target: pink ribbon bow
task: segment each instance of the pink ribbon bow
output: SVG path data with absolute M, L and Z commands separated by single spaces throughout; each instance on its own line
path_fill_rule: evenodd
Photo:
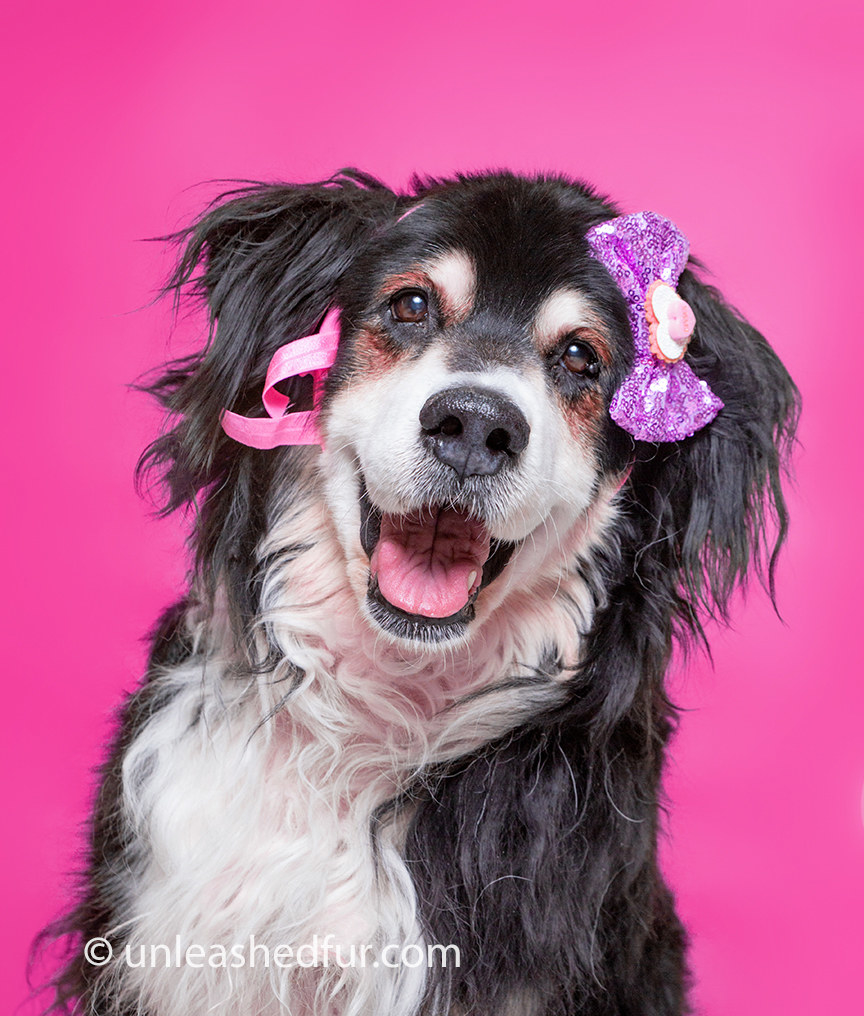
M 326 374 L 335 361 L 340 335 L 340 309 L 334 307 L 326 315 L 318 332 L 283 345 L 274 354 L 268 367 L 262 399 L 267 416 L 255 418 L 246 417 L 228 410 L 223 410 L 221 424 L 225 433 L 236 441 L 257 449 L 270 449 L 281 446 L 322 444 L 322 440 L 316 420 L 322 397 Z M 276 390 L 275 386 L 282 381 L 302 375 L 313 375 L 313 409 L 301 412 L 288 412 L 291 407 L 291 399 Z

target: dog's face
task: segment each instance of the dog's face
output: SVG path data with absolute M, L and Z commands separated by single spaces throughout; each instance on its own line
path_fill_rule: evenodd
M 434 646 L 468 639 L 512 591 L 543 579 L 559 580 L 566 561 L 600 537 L 600 518 L 627 466 L 626 441 L 607 415 L 610 398 L 632 363 L 633 349 L 623 302 L 612 280 L 589 254 L 584 233 L 591 223 L 580 209 L 554 202 L 541 190 L 498 180 L 479 186 L 454 187 L 426 200 L 379 233 L 355 262 L 341 284 L 342 338 L 323 413 L 324 460 L 329 506 L 349 564 L 348 571 L 368 621 L 393 639 Z
M 197 594 L 206 604 L 223 594 L 238 644 L 261 613 L 261 560 L 279 549 L 270 538 L 290 505 L 308 508 L 311 541 L 323 539 L 318 508 L 300 474 L 315 461 L 341 551 L 339 565 L 375 635 L 424 654 L 480 639 L 491 615 L 506 627 L 508 619 L 570 596 L 566 583 L 605 542 L 604 572 L 562 623 L 591 626 L 590 601 L 619 586 L 649 592 L 657 631 L 668 631 L 673 615 L 694 628 L 700 606 L 723 609 L 736 582 L 760 556 L 773 514 L 785 531 L 779 467 L 797 417 L 797 390 L 766 341 L 685 267 L 676 287 L 696 316 L 685 364 L 724 406 L 717 419 L 686 438 L 634 439 L 609 417 L 611 398 L 638 363 L 624 294 L 602 261 L 592 255 L 586 235 L 619 211 L 585 186 L 560 178 L 524 178 L 505 173 L 417 183 L 413 195 L 398 195 L 370 177 L 348 170 L 321 185 L 256 185 L 217 202 L 182 236 L 184 251 L 169 290 L 206 297 L 214 335 L 202 355 L 170 366 L 151 388 L 179 422 L 150 446 L 141 464 L 164 467 L 172 508 L 203 498 L 195 529 Z M 312 332 L 333 306 L 342 309 L 338 358 L 329 373 L 318 420 L 324 449 L 311 458 L 288 447 L 261 452 L 227 437 L 220 424 L 223 410 L 257 414 L 268 364 L 279 347 Z M 615 493 L 627 474 L 626 511 L 616 510 Z M 303 385 L 288 394 L 302 402 Z

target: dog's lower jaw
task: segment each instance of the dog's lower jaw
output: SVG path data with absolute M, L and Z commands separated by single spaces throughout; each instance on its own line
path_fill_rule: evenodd
M 335 414 L 343 429 L 328 430 L 323 452 L 312 470 L 346 563 L 346 571 L 364 616 L 381 639 L 423 656 L 435 652 L 449 653 L 486 638 L 481 630 L 503 601 L 502 590 L 542 586 L 544 577 L 553 576 L 553 586 L 571 563 L 592 553 L 610 523 L 604 514 L 612 493 L 595 490 L 600 473 L 592 456 L 585 457 L 554 481 L 542 474 L 515 472 L 505 481 L 495 476 L 493 486 L 483 486 L 486 477 L 471 477 L 462 484 L 435 471 L 423 473 L 429 466 L 410 444 L 393 449 L 391 455 L 405 475 L 401 484 L 391 467 L 376 484 L 367 479 L 367 470 L 378 476 L 382 451 L 350 437 L 341 416 Z M 521 575 L 514 565 L 517 557 L 522 559 Z M 524 544 L 530 544 L 529 554 L 521 553 Z

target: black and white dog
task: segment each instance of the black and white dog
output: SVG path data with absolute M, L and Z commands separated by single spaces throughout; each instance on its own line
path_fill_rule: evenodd
M 257 185 L 223 196 L 186 233 L 171 291 L 205 298 L 213 327 L 202 354 L 174 364 L 150 387 L 171 413 L 171 425 L 144 457 L 166 480 L 168 510 L 192 505 L 194 568 L 188 594 L 157 625 L 147 679 L 129 701 L 98 793 L 85 887 L 79 907 L 64 924 L 75 954 L 57 981 L 57 1008 L 102 1016 L 203 1016 L 208 1013 L 356 1016 L 668 1016 L 686 1011 L 685 937 L 656 862 L 663 754 L 675 721 L 663 682 L 674 639 L 701 638 L 704 617 L 723 614 L 731 592 L 750 567 L 770 573 L 787 521 L 779 480 L 798 411 L 797 391 L 769 345 L 684 264 L 636 293 L 601 249 L 622 220 L 612 203 L 571 180 L 498 173 L 416 183 L 403 195 L 354 170 L 319 185 Z M 328 312 L 337 323 L 338 351 L 320 392 L 303 376 L 276 388 L 299 411 L 314 412 L 321 447 L 252 447 L 227 435 L 223 410 L 257 419 L 268 365 L 279 347 L 318 332 Z M 658 373 L 640 403 L 619 404 L 641 365 Z M 636 223 L 629 271 L 640 272 L 638 247 L 656 217 Z M 634 320 L 647 314 L 652 353 L 638 343 Z M 696 388 L 675 393 L 675 368 Z M 669 426 L 668 413 L 683 416 L 684 434 Z

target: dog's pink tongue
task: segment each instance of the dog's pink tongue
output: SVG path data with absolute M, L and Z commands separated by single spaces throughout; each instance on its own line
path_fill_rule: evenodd
M 380 536 L 371 559 L 372 575 L 377 576 L 379 591 L 389 603 L 409 613 L 434 618 L 442 618 L 458 613 L 468 602 L 481 580 L 483 567 L 489 555 L 490 537 L 481 523 L 456 510 L 420 511 L 408 516 L 382 515 Z

